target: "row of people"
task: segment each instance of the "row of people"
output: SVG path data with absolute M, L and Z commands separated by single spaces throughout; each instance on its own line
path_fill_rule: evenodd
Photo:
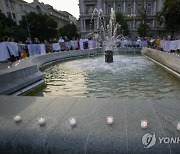
M 164 40 L 160 40 L 160 42 L 159 46 L 160 50 L 167 52 L 173 52 L 179 50 L 180 50 L 180 39 L 178 40 L 166 40 L 162 39 Z
M 129 39 L 125 37 L 122 37 L 118 42 L 118 46 L 123 48 L 130 47 L 141 47 L 139 48 L 143 47 L 147 47 L 148 45 L 148 43 L 146 39 L 142 39 L 139 37 L 138 36 L 137 40 L 133 39 Z
M 60 37 L 59 40 L 55 39 L 49 41 L 40 42 L 38 38 L 35 38 L 32 42 L 30 38 L 27 38 L 27 39 L 24 45 L 21 41 L 21 43 L 18 43 L 14 42 L 13 38 L 9 39 L 8 37 L 4 37 L 4 41 L 0 43 L 0 61 L 6 61 L 4 60 L 11 59 L 9 60 L 13 61 L 17 60 L 20 57 L 24 58 L 25 57 L 32 56 L 40 54 L 44 54 L 50 52 L 55 52 L 71 50 L 77 50 L 81 49 L 82 50 L 89 49 L 98 48 L 103 45 L 103 43 L 89 39 L 82 39 L 74 38 L 70 40 L 66 37 L 64 38 Z M 172 40 L 168 37 L 167 39 L 163 38 L 164 39 L 160 39 L 160 37 L 155 38 L 145 38 L 147 37 L 142 38 L 138 37 L 135 39 L 123 37 L 122 38 L 118 40 L 117 45 L 119 47 L 125 48 L 126 47 L 150 47 L 169 52 L 171 51 L 180 50 L 180 39 Z
M 176 50 L 180 50 L 180 37 L 177 36 L 175 39 L 171 39 L 171 37 L 169 36 L 160 38 L 159 36 L 155 38 L 151 37 L 148 42 L 148 47 L 159 50 L 167 52 L 176 51 Z
M 4 40 L 4 41 L 0 43 L 0 62 L 4 61 L 9 60 L 12 62 L 19 59 L 20 58 L 24 58 L 29 56 L 33 56 L 43 54 L 45 54 L 49 52 L 57 52 L 67 50 L 76 50 L 81 49 L 81 50 L 97 48 L 98 47 L 98 42 L 92 40 L 82 39 L 79 40 L 75 39 L 66 42 L 61 39 L 60 38 L 58 42 L 49 42 L 41 43 L 36 37 L 35 41 L 32 42 L 30 38 L 27 38 L 25 44 L 21 43 L 12 42 L 8 40 Z
M 92 49 L 97 47 L 98 45 L 97 41 L 94 41 L 90 39 L 83 39 L 75 38 L 75 37 L 71 40 L 66 37 L 64 38 L 61 37 L 58 39 L 55 38 L 49 41 L 44 40 L 45 47 L 46 45 L 47 52 L 52 52 L 73 50 L 77 50 L 82 49 L 80 50 L 88 49 Z M 35 38 L 32 42 L 30 38 L 27 38 L 26 42 L 27 46 L 29 44 L 40 44 L 40 40 L 39 42 L 38 38 Z

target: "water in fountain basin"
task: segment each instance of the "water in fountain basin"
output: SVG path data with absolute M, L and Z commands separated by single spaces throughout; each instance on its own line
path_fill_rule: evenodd
M 115 98 L 123 98 L 130 97 L 138 99 L 157 98 L 176 98 L 180 99 L 179 93 L 180 89 L 180 82 L 177 78 L 163 70 L 163 69 L 155 64 L 144 57 L 140 55 L 113 55 L 116 62 L 112 63 L 105 63 L 102 55 L 100 56 L 91 58 L 79 59 L 58 64 L 55 65 L 48 68 L 44 71 L 46 79 L 47 87 L 37 93 L 36 95 L 53 96 L 62 96 L 85 97 L 101 97 L 106 98 L 110 97 Z

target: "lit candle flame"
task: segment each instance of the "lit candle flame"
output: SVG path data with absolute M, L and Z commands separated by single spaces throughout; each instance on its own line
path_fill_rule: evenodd
M 45 124 L 45 118 L 42 117 L 38 119 L 39 126 L 40 124 L 41 126 Z
M 14 121 L 16 122 L 20 122 L 22 119 L 20 115 L 16 115 L 15 117 L 14 115 Z
M 69 117 L 69 121 L 71 126 L 75 126 L 77 123 L 75 118 L 74 117 L 71 117 L 70 119 Z
M 147 128 L 148 122 L 147 120 L 141 120 L 141 128 L 143 129 Z
M 177 130 L 180 131 L 180 120 L 177 125 Z
M 107 124 L 112 125 L 113 123 L 113 116 L 108 116 L 107 119 Z

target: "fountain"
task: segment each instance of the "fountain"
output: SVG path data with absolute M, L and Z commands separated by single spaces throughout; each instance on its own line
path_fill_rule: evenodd
M 121 27 L 116 21 L 115 11 L 111 7 L 111 12 L 109 22 L 106 26 L 105 20 L 103 16 L 103 12 L 100 8 L 100 10 L 98 10 L 95 8 L 92 14 L 91 23 L 94 18 L 94 17 L 96 14 L 98 18 L 97 20 L 97 24 L 98 28 L 100 25 L 99 34 L 97 33 L 94 34 L 93 37 L 94 40 L 102 41 L 103 43 L 104 50 L 105 56 L 105 62 L 109 63 L 113 62 L 113 56 L 114 52 L 117 48 L 117 39 L 120 37 L 122 37 L 122 35 L 117 35 L 117 29 Z M 90 34 L 92 34 L 91 32 Z
M 40 90 L 33 94 L 37 96 L 62 96 L 85 97 L 108 98 L 117 98 L 119 99 L 124 98 L 147 99 L 162 99 L 167 97 L 170 98 L 176 98 L 180 99 L 179 93 L 180 89 L 180 82 L 174 78 L 164 70 L 158 67 L 155 63 L 150 61 L 145 57 L 140 54 L 126 54 L 117 48 L 117 43 L 118 39 L 121 39 L 122 35 L 117 35 L 117 31 L 120 26 L 116 23 L 115 16 L 115 12 L 111 8 L 111 14 L 109 24 L 104 23 L 106 22 L 102 14 L 102 10 L 95 9 L 93 12 L 92 18 L 93 20 L 93 15 L 97 21 L 97 28 L 87 37 L 91 37 L 93 33 L 93 39 L 97 40 L 103 43 L 104 53 L 103 55 L 99 54 L 103 52 L 98 50 L 97 56 L 74 60 L 58 64 L 51 66 L 44 71 L 46 82 L 47 87 L 44 87 Z M 141 125 L 142 129 L 148 128 L 148 124 L 145 118 Z M 92 54 L 96 49 L 93 50 L 86 50 L 81 53 L 87 52 L 87 55 L 92 51 Z M 72 126 L 77 122 L 75 118 L 71 118 Z M 109 123 L 113 122 L 113 118 L 111 118 Z M 176 124 L 179 131 L 180 125 Z M 105 57 L 105 64 L 104 61 L 104 55 Z M 115 63 L 112 63 L 114 59 Z

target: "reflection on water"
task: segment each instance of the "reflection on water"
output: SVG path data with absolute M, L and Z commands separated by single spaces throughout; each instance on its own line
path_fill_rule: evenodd
M 104 56 L 74 60 L 57 64 L 48 68 L 44 71 L 46 78 L 47 87 L 41 91 L 37 93 L 37 95 L 52 96 L 62 96 L 89 97 L 114 97 L 118 98 L 125 97 L 148 98 L 162 98 L 167 97 L 174 98 L 172 97 L 180 98 L 179 94 L 180 90 L 180 80 L 168 73 L 160 67 L 155 64 L 144 57 L 140 55 L 115 55 L 114 58 L 114 63 L 104 63 Z

